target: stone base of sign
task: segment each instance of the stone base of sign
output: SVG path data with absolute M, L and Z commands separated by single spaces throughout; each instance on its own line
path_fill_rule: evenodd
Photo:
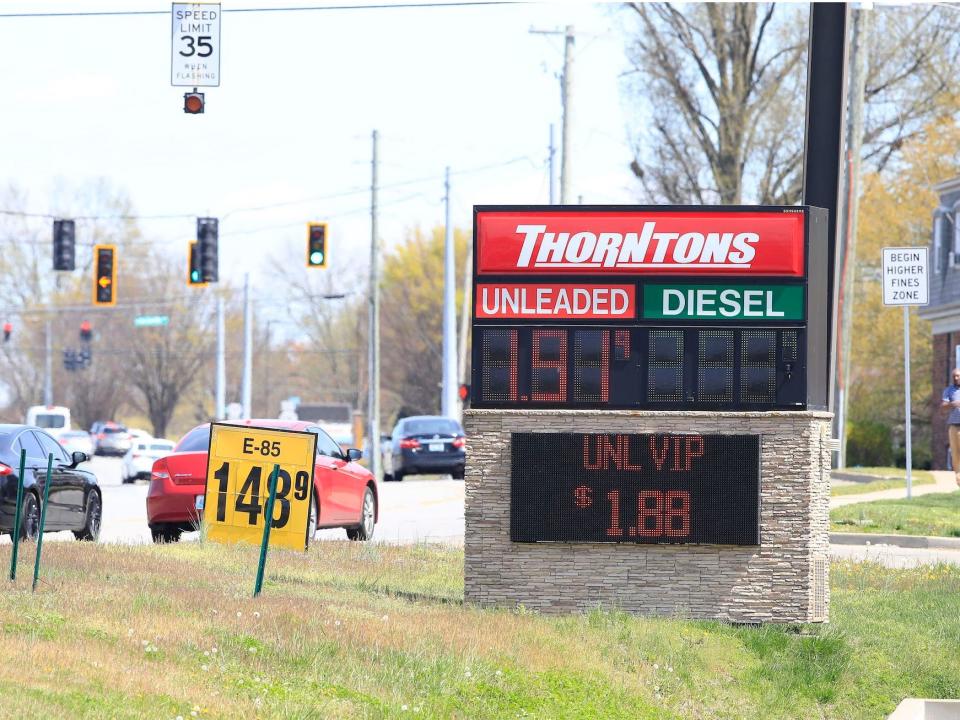
M 484 606 L 522 607 L 544 613 L 581 612 L 600 607 L 644 614 L 713 619 L 746 623 L 826 622 L 829 618 L 829 542 L 830 454 L 828 446 L 832 415 L 824 412 L 679 412 L 532 410 L 519 411 L 473 410 L 465 412 L 464 427 L 468 439 L 465 514 L 465 600 Z M 619 544 L 513 543 L 510 539 L 510 486 L 512 432 L 562 432 L 756 434 L 761 435 L 761 545 L 757 547 Z

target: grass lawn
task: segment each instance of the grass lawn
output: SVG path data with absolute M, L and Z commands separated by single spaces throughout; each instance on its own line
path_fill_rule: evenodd
M 909 499 L 887 500 L 853 504 L 831 510 L 831 529 L 835 531 L 873 533 L 960 537 L 960 493 L 935 493 L 913 497 Z
M 44 547 L 45 579 L 35 595 L 29 592 L 32 546 L 21 553 L 23 574 L 14 587 L 4 579 L 0 599 L 0 714 L 4 718 L 450 718 L 726 718 L 885 718 L 904 696 L 959 697 L 960 688 L 960 568 L 948 566 L 893 571 L 870 564 L 837 564 L 832 570 L 832 625 L 737 628 L 720 623 L 643 618 L 599 610 L 585 615 L 553 617 L 517 610 L 482 610 L 462 604 L 462 554 L 461 550 L 323 542 L 305 554 L 277 551 L 270 555 L 264 595 L 251 599 L 257 550 L 202 544 L 127 547 L 51 542 Z M 10 546 L 0 547 L 0 563 L 9 564 Z
M 906 476 L 904 468 L 888 467 L 860 467 L 858 468 L 846 468 L 842 471 L 846 473 L 877 476 L 881 479 L 847 485 L 835 485 L 830 492 L 832 496 L 843 496 L 892 489 L 906 489 Z M 912 485 L 919 485 L 931 484 L 935 481 L 933 475 L 927 470 L 912 470 Z

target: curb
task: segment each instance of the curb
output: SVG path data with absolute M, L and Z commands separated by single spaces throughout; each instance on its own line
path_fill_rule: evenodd
M 830 544 L 851 545 L 890 545 L 907 548 L 922 548 L 960 550 L 960 538 L 936 537 L 905 535 L 887 535 L 864 533 L 830 533 Z

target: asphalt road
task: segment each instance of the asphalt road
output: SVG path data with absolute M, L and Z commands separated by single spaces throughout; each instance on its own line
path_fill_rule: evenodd
M 438 542 L 462 545 L 464 532 L 464 483 L 444 476 L 416 476 L 399 483 L 382 483 L 379 489 L 380 503 L 380 518 L 376 528 L 375 541 L 404 544 L 423 542 Z M 151 539 L 146 519 L 145 502 L 147 483 L 142 481 L 132 485 L 123 485 L 120 480 L 120 459 L 95 457 L 85 466 L 97 475 L 103 491 L 104 507 L 101 541 L 117 543 L 150 543 Z M 960 565 L 960 551 L 874 545 L 868 546 L 832 545 L 832 556 L 839 559 L 872 560 L 891 568 L 910 567 L 920 564 L 943 562 Z M 341 528 L 319 531 L 318 539 L 345 539 L 345 533 Z M 72 533 L 50 533 L 47 538 L 73 541 Z M 196 534 L 184 534 L 184 540 L 190 540 Z
M 406 544 L 421 542 L 438 542 L 462 544 L 464 531 L 464 483 L 445 476 L 415 476 L 400 483 L 382 483 L 379 488 L 380 514 L 374 537 L 375 541 Z M 121 483 L 120 474 L 121 460 L 113 458 L 96 457 L 83 466 L 96 474 L 103 490 L 104 510 L 101 537 L 102 542 L 138 543 L 151 542 L 146 516 L 145 501 L 148 482 L 142 481 L 127 485 Z M 341 528 L 318 531 L 317 539 L 345 539 L 345 532 Z M 69 533 L 57 533 L 49 537 L 73 538 Z M 186 534 L 184 538 L 189 539 L 196 534 Z

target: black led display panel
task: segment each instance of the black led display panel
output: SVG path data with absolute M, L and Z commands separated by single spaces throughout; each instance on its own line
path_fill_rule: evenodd
M 511 437 L 511 540 L 517 542 L 554 542 L 759 545 L 760 473 L 760 443 L 757 435 L 514 433 Z

